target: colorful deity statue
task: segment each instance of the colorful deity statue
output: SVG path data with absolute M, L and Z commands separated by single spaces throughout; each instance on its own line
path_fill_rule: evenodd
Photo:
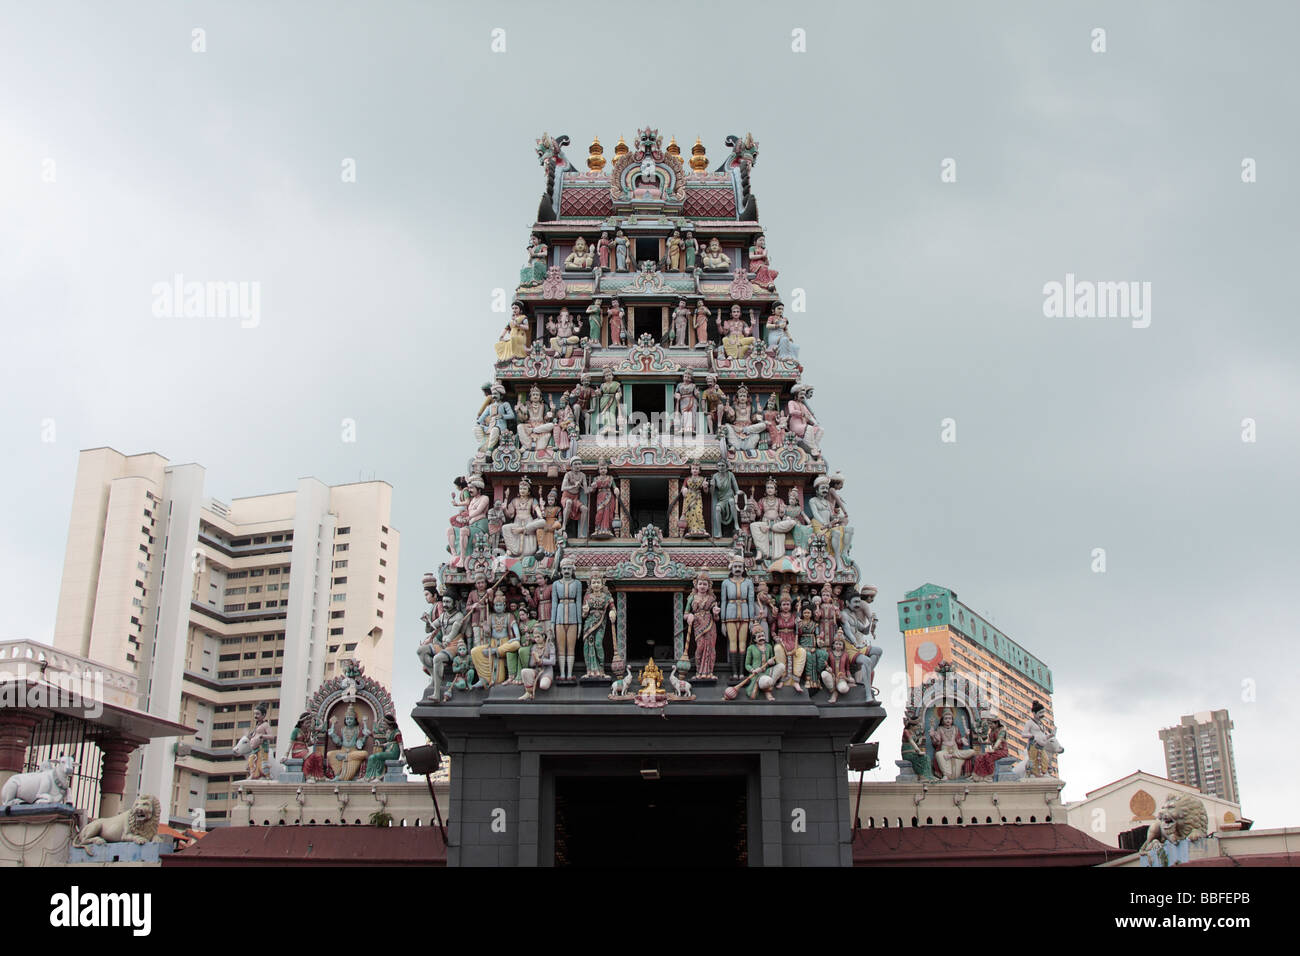
M 592 387 L 589 373 L 583 372 L 579 378 L 579 384 L 569 390 L 569 400 L 572 407 L 573 418 L 581 430 L 584 421 L 584 417 L 588 410 L 590 405 L 596 394 L 596 390 Z
M 690 323 L 692 313 L 684 298 L 679 298 L 678 303 L 672 314 L 673 347 L 682 348 L 688 347 Z
M 630 271 L 631 255 L 631 243 L 622 230 L 618 229 L 614 240 L 615 268 L 616 272 L 625 272 Z M 611 344 L 616 344 L 612 340 Z
M 706 529 L 704 511 L 704 494 L 710 482 L 701 475 L 699 463 L 691 462 L 689 476 L 683 481 L 682 500 L 682 519 L 686 525 L 686 538 L 706 538 L 710 535 Z
M 737 516 L 737 500 L 739 489 L 735 476 L 731 471 L 726 457 L 722 456 L 719 460 L 717 469 L 710 482 L 712 506 L 712 535 L 716 538 L 722 537 L 724 525 L 731 525 L 734 533 Z
M 553 352 L 563 358 L 570 358 L 580 341 L 579 328 L 577 321 L 573 318 L 566 307 L 562 307 L 558 315 L 547 321 L 547 328 L 552 334 L 550 345 Z
M 606 367 L 603 380 L 597 391 L 595 410 L 595 431 L 600 435 L 611 437 L 617 433 L 622 399 L 622 386 L 614 377 L 612 368 Z
M 520 278 L 520 286 L 534 286 L 542 283 L 546 277 L 549 254 L 548 247 L 538 235 L 532 235 L 528 243 L 526 265 L 521 269 Z
M 512 313 L 498 341 L 494 346 L 495 360 L 498 365 L 522 359 L 527 355 L 528 343 L 528 320 L 523 311 L 522 302 L 518 301 L 512 303 Z
M 814 481 L 815 496 L 808 503 L 808 511 L 813 535 L 822 537 L 826 540 L 827 552 L 834 559 L 836 568 L 847 567 L 847 556 L 852 540 L 853 530 L 847 523 L 847 515 L 837 503 L 832 494 L 831 479 L 825 475 L 819 475 Z
M 603 230 L 596 244 L 597 255 L 597 259 L 599 266 L 602 271 L 609 271 L 611 266 L 611 242 L 608 230 Z
M 684 264 L 684 243 L 679 229 L 674 229 L 666 243 L 667 251 L 668 266 L 671 271 L 682 271 Z
M 724 422 L 730 411 L 729 402 L 725 392 L 718 383 L 717 376 L 713 374 L 709 374 L 706 379 L 706 387 L 701 396 L 706 421 L 712 428 L 715 434 L 721 434 Z
M 383 777 L 387 771 L 387 762 L 400 759 L 402 750 L 402 739 L 396 716 L 388 714 L 378 720 L 375 730 L 375 744 L 377 749 L 367 757 L 364 774 L 365 779 L 378 779 Z
M 976 751 L 971 747 L 969 737 L 955 723 L 955 713 L 953 707 L 944 707 L 940 714 L 939 724 L 931 731 L 930 737 L 934 753 L 933 766 L 935 776 L 945 780 L 954 780 L 968 775 L 969 761 L 976 755 Z
M 744 669 L 749 685 L 746 692 L 751 699 L 756 698 L 759 693 L 763 693 L 767 700 L 775 700 L 773 690 L 784 675 L 784 667 L 778 663 L 768 646 L 768 636 L 765 626 L 755 627 L 754 642 L 748 648 L 745 655 Z
M 822 683 L 829 694 L 828 703 L 836 703 L 840 695 L 847 694 L 855 682 L 851 669 L 852 665 L 852 657 L 846 649 L 846 643 L 842 636 L 837 636 L 832 642 L 826 665 L 821 674 Z M 826 640 L 823 634 L 818 640 Z
M 605 317 L 605 324 L 608 334 L 610 347 L 620 347 L 626 344 L 626 332 L 625 327 L 626 315 L 618 298 L 613 298 Z
M 722 339 L 721 348 L 723 355 L 727 358 L 734 360 L 747 358 L 752 350 L 755 342 L 755 336 L 746 334 L 749 330 L 741 314 L 741 309 L 739 305 L 733 305 L 728 318 L 724 324 L 725 334 Z
M 603 346 L 603 316 L 602 299 L 596 297 L 585 311 L 588 324 L 587 338 L 591 347 L 598 348 Z
M 516 418 L 513 406 L 505 399 L 506 391 L 503 385 L 495 384 L 491 386 L 491 398 L 481 411 L 475 423 L 475 437 L 479 441 L 478 452 L 483 455 L 489 455 L 501 442 L 504 435 Z
M 684 270 L 688 272 L 693 272 L 696 267 L 699 250 L 699 243 L 691 229 L 687 227 L 683 241 L 683 254 Z
M 821 457 L 820 445 L 824 432 L 807 404 L 813 393 L 812 386 L 799 383 L 792 388 L 792 397 L 787 407 L 789 419 L 789 429 L 807 448 L 814 457 Z
M 581 469 L 581 461 L 576 457 L 571 459 L 560 485 L 560 514 L 563 527 L 567 528 L 570 521 L 581 522 L 586 516 L 588 507 L 582 500 L 587 493 L 588 485 L 586 477 Z
M 1046 718 L 1046 708 L 1038 701 L 1033 701 L 1031 707 L 1031 715 L 1026 722 L 1023 732 L 1027 742 L 1027 754 L 1025 772 L 1026 777 L 1050 777 L 1050 761 L 1053 755 L 1063 753 L 1063 747 L 1058 743 L 1055 731 L 1049 728 Z
M 829 645 L 821 638 L 819 626 L 813 617 L 813 607 L 809 604 L 802 604 L 799 613 L 798 635 L 800 647 L 805 651 L 805 689 L 811 693 L 819 688 L 820 674 L 825 668 L 829 653 Z
M 573 668 L 579 630 L 582 621 L 583 589 L 581 582 L 576 579 L 574 560 L 565 558 L 560 565 L 560 578 L 551 585 L 550 619 L 556 642 L 556 661 L 560 669 L 560 679 L 569 679 L 573 677 Z
M 710 679 L 714 677 L 717 654 L 717 622 L 720 616 L 720 607 L 714 596 L 711 581 L 707 572 L 701 572 L 695 580 L 693 589 L 688 598 L 688 607 L 685 619 L 693 643 L 696 678 Z
M 516 429 L 521 449 L 533 452 L 534 458 L 541 460 L 551 456 L 548 446 L 553 437 L 554 429 L 554 417 L 550 406 L 544 399 L 540 388 L 534 384 L 530 390 L 528 400 L 518 404 L 516 411 L 517 420 Z
M 771 269 L 768 256 L 765 237 L 760 235 L 749 251 L 749 271 L 754 273 L 754 283 L 766 289 L 771 290 L 775 289 L 775 281 L 778 275 L 777 271 Z
M 489 687 L 499 683 L 518 683 L 517 672 L 511 665 L 521 645 L 521 637 L 517 617 L 509 613 L 505 597 L 498 593 L 494 597 L 482 639 L 470 652 L 478 677 Z
M 552 686 L 557 654 L 555 644 L 544 630 L 537 629 L 533 631 L 529 658 L 526 665 L 520 672 L 520 678 L 524 688 L 524 693 L 520 699 L 534 699 L 538 690 L 545 691 Z
M 902 733 L 901 758 L 908 763 L 917 778 L 927 781 L 933 780 L 931 765 L 926 753 L 921 713 L 909 708 L 904 719 L 904 728 Z
M 785 680 L 783 686 L 788 686 L 799 692 L 805 692 L 801 682 L 807 661 L 807 654 L 804 648 L 800 645 L 798 635 L 798 618 L 794 612 L 792 598 L 787 590 L 780 595 L 778 609 L 773 622 L 774 644 L 774 656 L 785 672 Z
M 272 730 L 268 717 L 268 706 L 264 703 L 259 703 L 254 710 L 253 728 L 248 736 L 249 750 L 247 756 L 248 780 L 271 779 L 270 761 L 270 744 L 273 737 Z
M 336 748 L 327 752 L 327 761 L 335 779 L 346 781 L 354 779 L 364 766 L 369 750 L 366 740 L 372 735 L 366 718 L 361 718 L 359 727 L 356 706 L 350 703 L 345 712 L 342 730 L 338 728 L 337 717 L 331 718 L 330 723 L 329 738 Z
M 724 632 L 727 638 L 729 661 L 732 667 L 732 672 L 738 679 L 743 666 L 750 624 L 757 612 L 754 585 L 747 575 L 744 559 L 734 557 L 729 563 L 729 576 L 721 584 L 721 616 Z
M 711 312 L 705 304 L 702 298 L 697 303 L 693 317 L 694 344 L 696 348 L 710 348 L 711 344 L 709 332 L 709 324 Z
M 458 647 L 452 663 L 452 685 L 453 690 L 468 691 L 483 685 L 474 664 L 468 642 L 462 642 Z
M 867 687 L 873 700 L 875 695 L 874 678 L 876 669 L 884 649 L 873 643 L 878 618 L 870 606 L 877 593 L 876 588 L 868 586 L 849 597 L 840 615 L 840 625 L 847 642 L 847 649 L 853 653 L 855 663 L 858 667 L 858 682 Z
M 613 527 L 617 506 L 617 496 L 613 477 L 609 472 L 608 463 L 602 458 L 598 465 L 598 471 L 590 486 L 594 498 L 592 538 L 609 538 L 613 536 Z
M 702 264 L 705 270 L 725 270 L 731 267 L 731 259 L 723 251 L 717 237 L 710 239 L 703 253 Z
M 983 713 L 981 717 L 981 722 L 983 750 L 972 759 L 969 765 L 970 776 L 973 781 L 988 782 L 995 780 L 997 761 L 1009 756 L 1007 732 L 1001 719 L 989 713 Z
M 784 502 L 777 493 L 777 484 L 775 479 L 769 479 L 766 484 L 766 495 L 758 502 L 760 515 L 759 520 L 753 522 L 750 527 L 750 533 L 756 552 L 760 558 L 770 563 L 784 557 L 786 550 L 786 537 L 799 523 L 798 518 L 790 515 Z
M 678 434 L 689 436 L 696 434 L 701 407 L 701 392 L 694 379 L 694 374 L 688 370 L 683 373 L 682 380 L 674 389 L 674 398 L 675 412 Z
M 788 328 L 789 321 L 784 314 L 784 304 L 778 301 L 773 306 L 773 310 L 766 323 L 765 336 L 765 343 L 769 351 L 773 353 L 777 359 L 798 360 L 799 349 L 790 336 Z
M 778 393 L 775 391 L 770 394 L 762 415 L 766 431 L 766 437 L 768 448 L 775 450 L 781 448 L 784 443 L 785 431 L 788 418 L 781 410 Z
M 596 571 L 590 579 L 586 595 L 582 604 L 583 619 L 582 638 L 587 677 L 605 678 L 604 665 L 605 661 L 604 640 L 608 622 L 614 621 L 615 613 L 613 596 L 605 586 L 603 575 Z
M 579 236 L 575 242 L 573 250 L 566 258 L 564 265 L 566 270 L 582 271 L 592 269 L 595 259 L 595 254 L 583 237 Z
M 449 669 L 458 644 L 463 643 L 462 630 L 466 622 L 464 613 L 456 610 L 455 601 L 449 594 L 442 598 L 437 615 L 424 614 L 423 618 L 427 635 L 425 640 L 417 649 L 418 660 L 431 682 L 426 692 L 426 698 L 436 701 L 444 699 L 446 692 L 444 684 L 445 671 Z M 426 598 L 431 598 L 434 593 L 426 588 Z
M 513 557 L 531 558 L 538 552 L 538 533 L 547 525 L 542 505 L 531 495 L 531 483 L 528 478 L 521 478 L 518 495 L 504 504 L 505 516 L 512 520 L 501 528 L 507 554 Z

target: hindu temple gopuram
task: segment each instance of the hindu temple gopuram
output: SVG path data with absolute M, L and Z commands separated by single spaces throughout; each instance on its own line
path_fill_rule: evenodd
M 835 446 L 815 415 L 814 383 L 803 380 L 796 324 L 786 310 L 750 183 L 759 148 L 752 136 L 729 136 L 715 169 L 699 139 L 684 158 L 676 142 L 647 127 L 606 155 L 597 139 L 582 169 L 565 157 L 568 138 L 543 135 L 535 146 L 545 185 L 508 319 L 482 336 L 486 382 L 476 416 L 466 423 L 467 466 L 455 482 L 445 565 L 424 579 L 428 608 L 419 659 L 429 683 L 413 717 L 453 762 L 448 858 L 452 865 L 543 865 L 611 862 L 649 847 L 700 864 L 850 865 L 846 754 L 885 719 L 871 682 L 881 653 L 874 640 L 876 590 L 862 578 L 843 479 L 827 461 Z

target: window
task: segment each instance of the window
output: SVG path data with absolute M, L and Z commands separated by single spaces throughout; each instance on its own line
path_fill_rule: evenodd
M 380 544 L 380 548 L 383 550 L 387 550 L 387 543 L 381 540 Z
M 386 567 L 387 563 L 385 559 L 381 558 L 379 560 L 379 565 L 382 567 Z
M 382 602 L 385 598 L 384 594 L 381 592 L 377 592 L 377 599 Z
M 341 603 L 346 601 L 346 593 L 339 593 L 337 594 L 333 594 L 331 597 L 332 602 Z
M 345 569 L 348 565 L 348 561 L 345 559 L 341 560 L 336 560 L 334 563 L 334 567 L 336 570 L 341 569 Z
M 336 611 L 332 611 L 330 615 L 331 619 L 340 619 L 344 617 L 345 611 L 341 610 Z
M 252 602 L 248 603 L 247 608 L 250 611 L 254 610 L 261 609 L 262 605 L 260 601 L 256 602 Z
M 227 654 L 219 655 L 219 662 L 226 662 L 240 659 L 240 655 L 237 653 Z
M 226 613 L 233 613 L 245 611 L 245 605 L 241 603 L 239 604 L 230 604 L 224 605 L 223 610 Z
M 337 553 L 345 552 L 348 550 L 348 546 L 347 542 L 342 544 L 336 544 L 334 547 L 334 552 Z M 143 546 L 141 546 L 141 547 L 143 551 Z
M 340 536 L 342 535 L 346 535 L 350 533 L 350 526 L 346 526 L 337 529 L 336 535 Z
M 343 585 L 347 584 L 347 577 L 345 576 L 333 577 L 333 585 Z
M 358 645 L 356 643 L 349 643 L 344 645 L 344 651 L 354 651 Z
M 330 645 L 328 649 L 328 653 L 336 653 L 339 648 L 339 644 L 333 644 L 335 645 Z
M 264 544 L 268 541 L 266 536 L 261 536 L 259 537 L 254 537 L 252 543 L 255 544 Z
M 243 677 L 251 677 L 256 676 L 256 667 L 251 669 L 244 669 L 241 673 Z
M 250 577 L 258 577 L 264 575 L 264 569 L 254 569 L 249 572 Z
M 379 575 L 378 578 L 378 583 L 382 584 L 386 584 L 386 579 L 384 575 Z
M 387 534 L 389 530 L 387 526 L 382 526 L 381 524 L 381 533 Z
M 271 658 L 275 655 L 273 650 L 266 650 L 261 653 L 261 658 Z
M 281 569 L 277 567 L 278 568 L 272 568 L 267 571 L 268 575 L 274 576 L 281 574 Z
M 328 631 L 330 636 L 342 636 L 344 632 L 344 628 L 338 627 L 340 628 L 332 628 Z

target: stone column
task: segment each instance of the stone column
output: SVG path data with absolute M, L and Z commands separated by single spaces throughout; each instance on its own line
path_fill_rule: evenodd
M 679 498 L 681 479 L 672 476 L 668 483 L 668 494 L 670 505 L 668 519 L 668 528 L 665 537 L 677 538 L 682 536 L 678 524 L 681 512 L 681 503 Z
M 46 715 L 41 711 L 26 709 L 19 710 L 0 710 L 0 786 L 15 774 L 23 772 L 27 751 L 31 743 L 33 731 Z
M 621 509 L 621 516 L 622 522 L 618 538 L 629 538 L 633 537 L 630 507 L 630 478 L 620 478 L 618 484 L 618 492 Z
M 130 755 L 144 742 L 115 735 L 97 742 L 103 755 L 101 766 L 99 816 L 104 817 L 115 815 L 122 809 L 123 796 L 126 789 L 126 773 Z M 170 817 L 172 794 L 156 794 L 165 809 L 164 820 Z

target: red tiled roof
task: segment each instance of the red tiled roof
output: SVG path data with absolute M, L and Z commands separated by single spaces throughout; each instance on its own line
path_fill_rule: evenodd
M 933 865 L 956 866 L 1093 866 L 1105 862 L 1108 858 L 1124 856 L 1125 852 L 1097 841 L 1082 831 L 1061 823 L 876 828 L 858 831 L 853 843 L 854 866 L 916 866 Z
M 222 827 L 209 831 L 203 840 L 179 852 L 162 857 L 164 866 L 322 865 L 446 866 L 446 850 L 440 830 L 435 827 L 318 826 L 299 826 Z

